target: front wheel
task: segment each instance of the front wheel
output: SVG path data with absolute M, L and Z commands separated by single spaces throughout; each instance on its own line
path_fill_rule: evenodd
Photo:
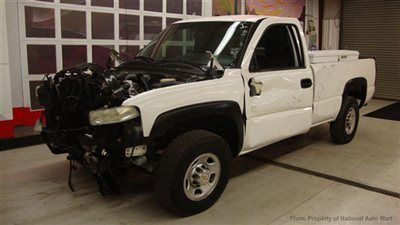
M 182 134 L 172 141 L 167 150 L 162 157 L 157 171 L 156 188 L 156 194 L 161 203 L 177 215 L 186 216 L 195 214 L 203 211 L 209 208 L 216 202 L 223 192 L 228 182 L 231 163 L 232 158 L 228 144 L 220 136 L 204 130 L 195 130 Z
M 342 106 L 338 116 L 337 116 L 336 120 L 330 123 L 330 131 L 332 140 L 336 143 L 341 144 L 345 144 L 350 142 L 354 137 L 357 130 L 359 119 L 359 108 L 356 99 L 352 97 L 345 97 L 343 100 Z

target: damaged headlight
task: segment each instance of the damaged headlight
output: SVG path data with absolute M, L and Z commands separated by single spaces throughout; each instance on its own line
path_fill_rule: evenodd
M 100 125 L 113 124 L 122 122 L 136 118 L 140 115 L 138 110 L 134 107 L 130 106 L 120 106 L 118 107 L 110 108 L 106 109 L 102 109 L 91 111 L 89 113 L 89 121 L 91 125 L 95 126 Z

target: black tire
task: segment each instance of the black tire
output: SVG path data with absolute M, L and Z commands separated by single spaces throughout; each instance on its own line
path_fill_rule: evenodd
M 357 130 L 359 119 L 359 109 L 358 104 L 355 98 L 351 97 L 344 97 L 342 105 L 339 113 L 335 121 L 331 122 L 330 125 L 330 131 L 331 137 L 333 141 L 334 142 L 338 144 L 345 144 L 351 142 L 355 135 Z M 346 123 L 347 117 L 350 111 L 350 110 L 354 110 L 355 114 L 355 122 L 354 127 L 351 132 L 351 130 L 346 131 Z
M 156 174 L 156 194 L 158 199 L 167 209 L 180 216 L 189 216 L 203 211 L 211 207 L 219 198 L 223 192 L 228 182 L 232 158 L 229 146 L 221 137 L 213 133 L 203 130 L 194 130 L 183 134 L 174 139 L 169 145 L 167 150 L 161 158 Z M 215 187 L 206 198 L 198 201 L 193 201 L 186 196 L 183 185 L 185 174 L 190 165 L 196 158 L 205 153 L 211 153 L 218 157 L 221 169 L 219 178 Z

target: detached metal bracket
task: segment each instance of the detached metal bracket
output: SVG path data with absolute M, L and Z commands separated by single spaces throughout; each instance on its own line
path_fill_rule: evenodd
M 70 167 L 68 181 L 68 185 L 71 191 L 74 192 L 75 192 L 75 190 L 73 186 L 72 179 L 72 171 L 77 169 L 77 166 L 76 168 L 75 163 L 73 159 L 71 158 L 73 157 L 68 156 L 67 158 L 70 162 Z

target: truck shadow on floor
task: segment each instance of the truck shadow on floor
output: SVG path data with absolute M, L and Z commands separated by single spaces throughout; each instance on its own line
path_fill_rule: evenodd
M 304 148 L 318 142 L 330 142 L 329 131 L 329 126 L 319 126 L 311 129 L 308 133 L 289 138 L 250 153 L 251 154 L 261 158 L 273 160 Z M 124 176 L 119 178 L 122 194 L 135 194 L 139 191 L 147 191 L 153 189 L 154 181 L 154 177 L 152 176 L 132 171 Z M 239 156 L 233 160 L 231 175 L 231 178 L 244 174 L 266 164 L 246 158 L 246 156 Z
M 289 138 L 263 148 L 257 150 L 249 154 L 255 155 L 258 157 L 273 160 L 304 148 L 317 142 L 330 142 L 329 133 L 329 126 L 320 126 L 311 129 L 308 133 Z M 128 173 L 122 176 L 118 177 L 119 183 L 121 190 L 121 196 L 131 195 L 134 196 L 142 193 L 154 191 L 154 176 L 149 175 L 133 171 L 129 171 Z M 233 160 L 231 175 L 231 179 L 237 176 L 239 176 L 266 164 L 249 159 L 244 156 L 239 156 Z M 76 186 L 78 186 L 82 177 L 85 181 L 85 185 L 89 185 L 91 176 L 88 172 L 81 167 L 74 176 L 76 178 Z M 98 190 L 93 179 L 92 188 Z M 78 188 L 77 192 L 79 192 L 79 188 Z
M 277 159 L 283 156 L 294 152 L 302 149 L 310 145 L 312 145 L 318 142 L 331 142 L 329 134 L 329 125 L 326 124 L 312 128 L 308 133 L 292 137 L 278 142 L 259 149 L 248 154 L 255 156 L 259 158 L 271 160 Z M 244 174 L 251 170 L 255 169 L 260 166 L 266 164 L 261 162 L 252 160 L 245 155 L 238 157 L 234 160 L 232 173 L 231 178 Z

